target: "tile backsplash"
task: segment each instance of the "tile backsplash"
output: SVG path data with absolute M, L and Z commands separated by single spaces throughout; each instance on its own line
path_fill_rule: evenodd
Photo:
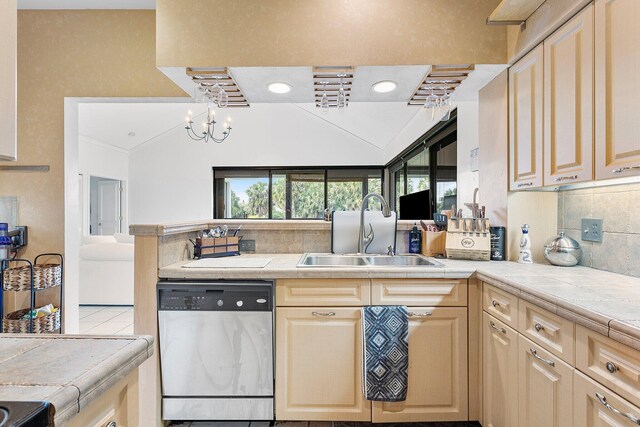
M 582 245 L 583 251 L 583 257 L 581 265 L 622 274 L 640 277 L 640 203 L 640 183 L 562 191 L 558 193 L 558 231 L 563 231 Z M 603 219 L 603 243 L 596 243 L 581 240 L 581 222 L 583 218 Z

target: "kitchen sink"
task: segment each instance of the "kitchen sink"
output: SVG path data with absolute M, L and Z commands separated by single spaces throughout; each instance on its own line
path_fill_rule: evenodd
M 344 266 L 368 266 L 365 257 L 360 256 L 338 255 L 305 254 L 298 264 L 298 267 L 305 266 L 323 267 Z
M 419 255 L 397 255 L 393 256 L 387 255 L 350 255 L 328 254 L 316 254 L 306 253 L 300 260 L 296 267 L 395 267 L 399 266 L 416 267 L 440 267 L 443 265 Z
M 433 262 L 426 258 L 421 257 L 417 255 L 398 255 L 394 256 L 376 256 L 368 257 L 367 260 L 371 265 L 376 266 L 441 266 L 441 264 Z

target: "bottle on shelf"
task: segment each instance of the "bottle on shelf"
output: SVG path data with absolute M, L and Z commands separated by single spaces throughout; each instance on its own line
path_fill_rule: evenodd
M 529 264 L 533 263 L 531 249 L 531 245 L 529 233 L 529 224 L 524 224 L 521 228 L 522 232 L 518 261 L 520 263 Z
M 8 223 L 0 223 L 0 261 L 10 258 L 11 239 L 8 233 Z

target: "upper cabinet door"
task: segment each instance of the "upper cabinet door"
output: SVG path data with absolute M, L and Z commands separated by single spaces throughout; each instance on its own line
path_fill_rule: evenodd
M 17 82 L 16 78 L 17 62 L 17 9 L 16 0 L 5 0 L 0 3 L 0 160 L 17 160 L 16 129 Z
M 539 45 L 509 69 L 509 79 L 510 163 L 510 191 L 539 187 L 543 185 L 543 176 L 542 171 L 543 159 L 542 155 L 543 149 L 543 46 Z
M 640 0 L 596 0 L 595 5 L 595 136 L 596 158 L 596 179 L 617 178 L 640 174 L 640 25 Z
M 594 9 L 590 5 L 544 41 L 544 185 L 555 185 L 593 180 L 593 43 Z

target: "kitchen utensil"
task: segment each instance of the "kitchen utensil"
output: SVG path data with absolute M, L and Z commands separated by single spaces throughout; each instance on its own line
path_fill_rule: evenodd
M 238 233 L 242 227 L 242 225 L 241 223 L 235 231 L 234 230 L 233 237 L 236 237 Z
M 433 216 L 434 222 L 437 227 L 438 227 L 438 231 L 442 231 L 446 229 L 447 225 L 447 218 L 445 215 L 434 213 Z
M 582 257 L 583 252 L 580 244 L 572 238 L 563 234 L 565 233 L 561 231 L 559 235 L 551 238 L 544 244 L 544 256 L 547 261 L 554 265 L 561 266 L 573 266 L 579 263 Z
M 424 231 L 428 231 L 429 228 L 427 224 L 422 220 L 420 220 L 420 224 L 422 228 Z
M 221 233 L 220 237 L 226 237 L 228 232 L 228 227 L 227 225 L 223 225 L 222 230 L 221 228 Z
M 486 208 L 487 207 L 483 206 L 481 208 L 481 218 L 486 218 Z

